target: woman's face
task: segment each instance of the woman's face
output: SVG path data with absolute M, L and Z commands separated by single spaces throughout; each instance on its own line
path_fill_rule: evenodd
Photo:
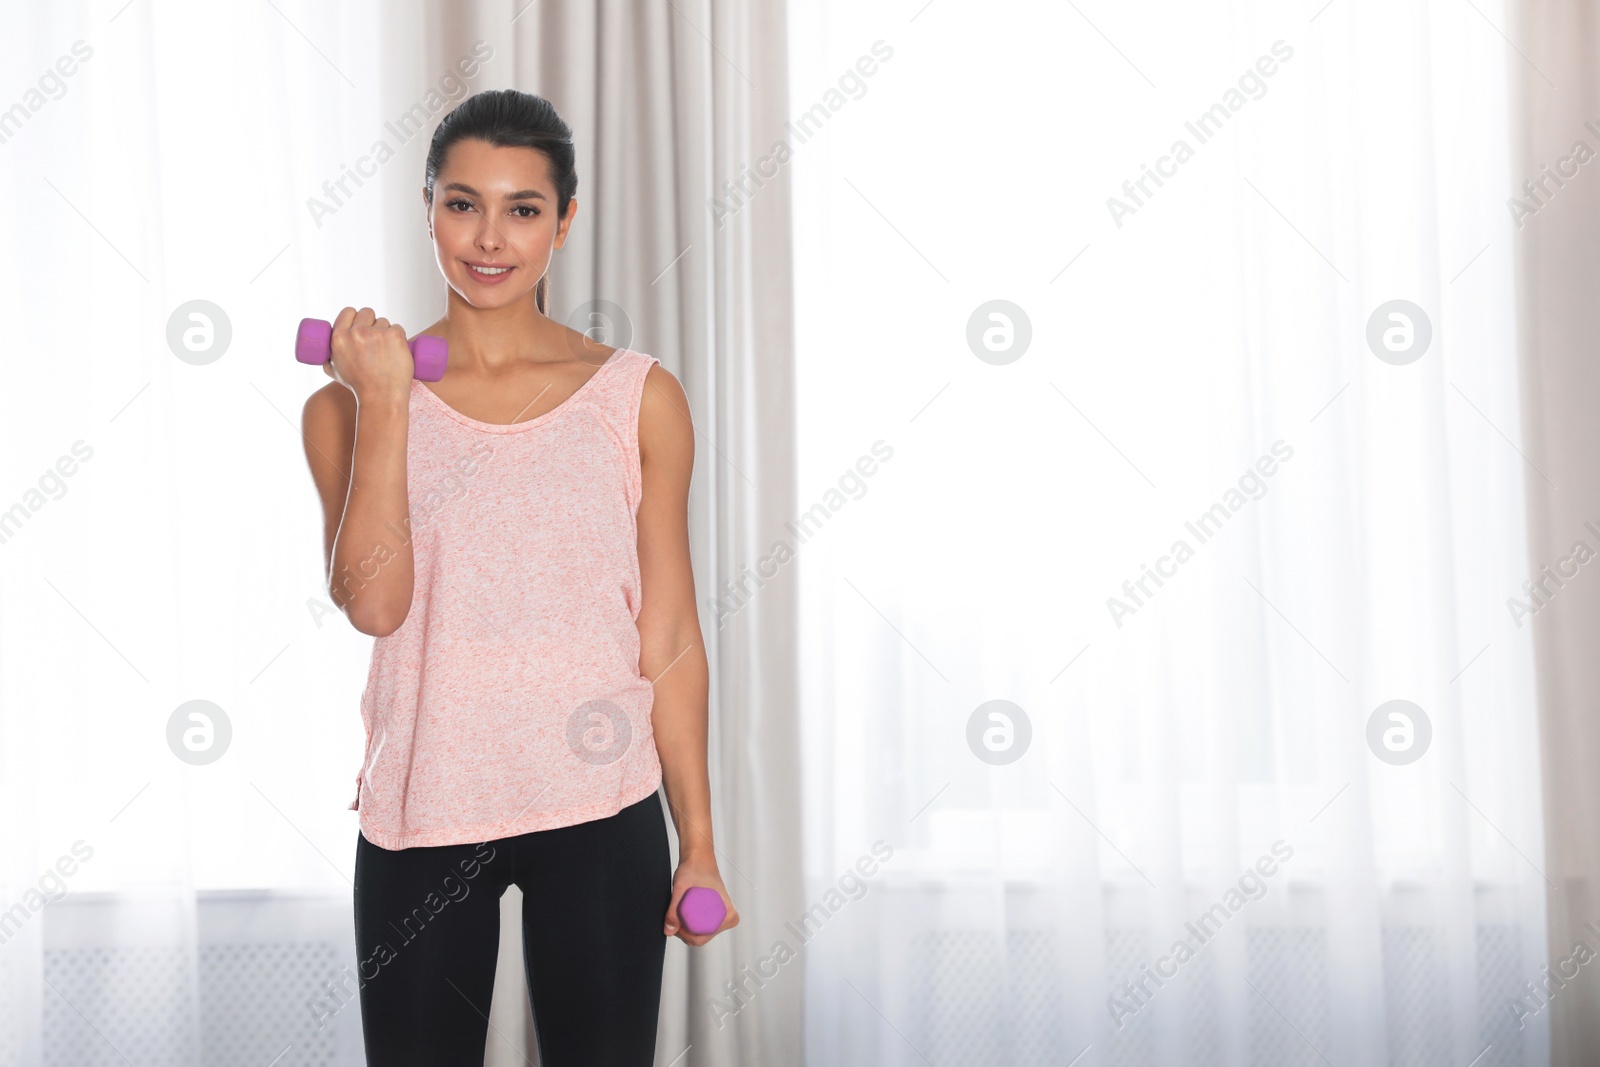
M 471 137 L 453 145 L 437 175 L 429 221 L 439 267 L 454 290 L 472 306 L 486 309 L 506 306 L 530 294 L 549 266 L 554 250 L 561 247 L 576 211 L 576 198 L 570 201 L 565 219 L 557 219 L 556 189 L 549 175 L 549 159 L 541 150 L 519 147 L 497 147 Z

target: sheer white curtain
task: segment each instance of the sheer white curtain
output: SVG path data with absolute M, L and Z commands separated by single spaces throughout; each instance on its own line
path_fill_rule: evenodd
M 1210 1064 L 1546 1063 L 1548 1013 L 1523 983 L 1543 981 L 1545 881 L 1529 632 L 1506 609 L 1527 578 L 1523 485 L 1541 476 L 1520 455 L 1508 174 L 1505 15 L 1501 4 L 1250 3 L 896 4 L 826 1 L 791 13 L 793 112 L 817 128 L 794 152 L 801 471 L 796 565 L 801 577 L 809 925 L 795 942 L 806 962 L 809 1063 Z M 1372 717 L 1394 699 L 1416 705 L 1405 720 Z M 989 328 L 1004 352 L 973 344 Z
M 411 104 L 460 99 L 494 62 L 466 54 L 476 78 L 423 62 L 415 36 L 377 37 L 379 5 L 132 3 L 8 6 L 0 46 L 8 78 L 0 182 L 6 202 L 0 312 L 10 338 L 3 392 L 4 543 L 0 543 L 0 906 L 5 908 L 0 1064 L 97 1063 L 360 1062 L 351 959 L 327 947 L 348 942 L 355 827 L 348 810 L 362 739 L 352 700 L 363 684 L 367 639 L 345 624 L 320 587 L 319 520 L 298 430 L 301 401 L 325 379 L 290 358 L 291 329 L 301 315 L 332 316 L 344 302 L 394 308 L 407 252 L 425 241 L 414 196 L 429 128 L 404 140 L 393 127 Z M 374 172 L 367 156 L 382 139 L 396 152 Z M 281 950 L 245 957 L 228 947 L 244 941 Z M 215 705 L 191 721 L 190 701 Z

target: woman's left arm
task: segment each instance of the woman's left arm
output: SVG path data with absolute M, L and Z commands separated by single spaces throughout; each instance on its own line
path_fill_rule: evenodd
M 676 907 L 685 890 L 696 885 L 717 889 L 728 911 L 719 932 L 739 921 L 718 870 L 713 842 L 708 769 L 708 666 L 696 603 L 688 536 L 688 495 L 694 456 L 694 432 L 686 396 L 678 380 L 658 363 L 647 371 L 639 418 L 642 494 L 637 517 L 642 600 L 637 623 L 640 635 L 640 671 L 654 686 L 652 725 L 667 798 L 679 839 L 680 855 L 663 931 L 693 945 L 705 944 L 714 934 L 697 935 L 681 929 Z

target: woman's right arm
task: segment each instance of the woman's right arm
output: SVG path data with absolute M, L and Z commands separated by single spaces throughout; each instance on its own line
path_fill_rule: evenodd
M 311 395 L 302 409 L 302 431 L 306 456 L 324 513 L 325 580 L 331 596 L 359 632 L 384 637 L 400 627 L 410 609 L 414 577 L 406 477 L 409 401 L 413 365 L 403 328 L 376 317 L 371 309 L 344 308 L 333 324 L 332 357 L 323 369 L 334 381 Z

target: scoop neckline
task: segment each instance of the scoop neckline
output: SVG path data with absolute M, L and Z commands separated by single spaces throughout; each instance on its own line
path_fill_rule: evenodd
M 494 423 L 475 419 L 452 407 L 419 379 L 413 379 L 413 391 L 419 389 L 448 416 L 465 425 L 485 432 L 500 433 L 522 432 L 539 426 L 570 408 L 591 386 L 604 370 L 630 349 L 618 348 L 567 398 L 551 410 L 531 419 L 508 423 Z

